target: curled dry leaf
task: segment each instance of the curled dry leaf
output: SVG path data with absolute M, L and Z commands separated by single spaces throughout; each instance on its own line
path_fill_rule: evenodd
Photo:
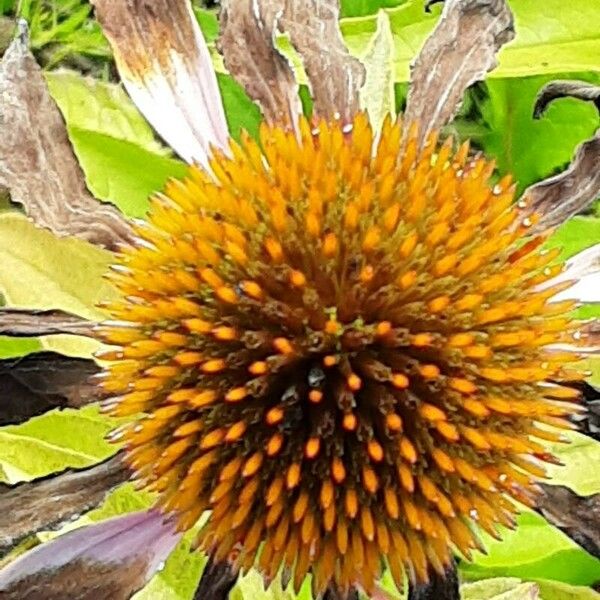
M 421 141 L 425 140 L 429 132 L 440 128 L 452 119 L 460 106 L 465 91 L 469 85 L 484 78 L 485 74 L 496 66 L 496 55 L 500 48 L 514 37 L 513 15 L 504 0 L 446 0 L 440 20 L 411 67 L 410 89 L 405 114 L 406 122 L 420 121 Z
M 33 337 L 60 334 L 67 334 L 94 337 L 94 323 L 72 314 L 58 310 L 30 310 L 22 309 L 0 308 L 0 335 L 15 337 Z
M 365 69 L 359 60 L 350 55 L 343 40 L 339 25 L 339 0 L 286 0 L 282 7 L 281 30 L 287 32 L 294 47 L 301 56 L 309 82 L 314 103 L 315 116 L 327 119 L 341 118 L 343 122 L 350 122 L 353 116 L 359 109 L 359 91 L 365 80 Z
M 5 600 L 21 600 L 25 598 L 51 600 L 61 600 L 65 598 L 127 600 L 148 581 L 171 552 L 181 536 L 175 532 L 174 525 L 166 521 L 158 511 L 151 510 L 125 515 L 73 530 L 23 555 L 0 571 L 0 596 Z
M 298 86 L 290 65 L 274 46 L 276 34 L 281 16 L 281 1 L 275 0 L 261 1 L 257 0 L 227 0 L 222 3 L 220 19 L 220 35 L 217 46 L 223 56 L 225 65 L 231 74 L 245 89 L 248 94 L 260 107 L 267 123 L 272 124 L 276 123 L 293 129 L 296 121 L 302 110 L 298 94 Z
M 581 497 L 565 486 L 554 486 L 546 484 L 539 484 L 542 492 L 538 500 L 537 509 L 549 522 L 560 529 L 567 535 L 595 557 L 600 558 L 600 493 L 587 497 Z
M 536 98 L 533 114 L 534 118 L 539 119 L 544 113 L 551 102 L 560 98 L 570 97 L 582 100 L 593 102 L 600 112 L 600 86 L 581 81 L 557 80 L 548 83 L 541 89 Z
M 75 409 L 100 399 L 101 393 L 100 387 L 93 382 L 92 378 L 100 369 L 93 360 L 67 357 L 53 352 L 40 352 L 16 359 L 0 360 L 0 425 L 17 424 L 55 408 L 71 407 Z
M 114 487 L 126 481 L 129 476 L 129 471 L 123 463 L 121 453 L 95 466 L 79 470 L 69 470 L 30 482 L 23 483 L 12 486 L 0 484 L 0 555 L 4 554 L 26 537 L 43 530 L 57 529 L 70 519 L 96 507 Z
M 584 142 L 577 148 L 574 159 L 566 171 L 535 184 L 526 189 L 521 199 L 523 219 L 536 214 L 536 219 L 531 233 L 540 233 L 548 229 L 561 224 L 573 215 L 583 210 L 600 195 L 600 129 L 598 129 L 594 137 Z M 577 81 L 554 81 L 544 86 L 538 94 L 534 108 L 534 118 L 541 118 L 549 103 L 559 98 L 570 97 L 593 102 L 600 109 L 600 87 Z
M 92 0 L 97 17 L 111 45 L 122 80 L 128 92 L 139 109 L 156 130 L 182 158 L 189 162 L 197 161 L 206 165 L 210 144 L 223 148 L 227 142 L 227 125 L 210 54 L 188 0 Z
M 12 201 L 22 204 L 30 218 L 39 226 L 46 228 L 58 235 L 72 235 L 112 249 L 131 238 L 130 228 L 123 216 L 113 206 L 98 202 L 86 188 L 83 174 L 71 147 L 62 117 L 49 92 L 41 70 L 28 48 L 28 35 L 26 25 L 21 21 L 18 34 L 0 62 L 0 122 L 2 130 L 2 143 L 0 147 L 0 185 L 9 189 Z

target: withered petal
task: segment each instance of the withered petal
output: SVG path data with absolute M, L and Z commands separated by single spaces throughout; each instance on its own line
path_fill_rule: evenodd
M 257 0 L 229 0 L 222 3 L 220 19 L 221 31 L 218 43 L 219 50 L 223 56 L 225 65 L 230 73 L 245 89 L 248 94 L 260 107 L 267 123 L 272 124 L 278 123 L 292 130 L 302 112 L 296 80 L 290 65 L 274 46 L 276 33 L 282 13 L 280 0 L 263 1 Z
M 600 302 L 600 243 L 599 243 L 577 254 L 566 262 L 564 271 L 554 278 L 545 283 L 543 287 L 549 287 L 563 282 L 572 281 L 573 285 L 557 294 L 553 299 L 557 301 L 572 299 L 587 303 Z
M 0 571 L 0 594 L 4 600 L 20 600 L 24 598 L 42 598 L 49 600 L 107 598 L 114 600 L 127 600 L 148 581 L 168 556 L 181 537 L 175 531 L 172 523 L 166 522 L 158 511 L 151 510 L 126 515 L 74 530 L 38 547 L 19 558 Z
M 83 469 L 71 469 L 32 481 L 11 486 L 0 483 L 0 555 L 4 554 L 26 537 L 42 530 L 57 529 L 70 519 L 96 507 L 113 488 L 127 480 L 130 472 L 122 462 L 121 453 L 95 466 Z
M 206 164 L 210 145 L 225 148 L 229 136 L 216 76 L 208 48 L 193 14 L 190 3 L 184 0 L 93 0 L 97 17 L 111 45 L 123 83 L 136 105 L 160 135 L 184 160 Z
M 524 193 L 520 201 L 523 206 L 523 218 L 535 216 L 531 233 L 540 233 L 559 225 L 575 214 L 583 210 L 600 195 L 600 128 L 593 137 L 578 146 L 573 160 L 568 169 L 561 173 L 530 186 Z M 600 109 L 600 87 L 578 81 L 554 81 L 545 85 L 538 94 L 533 111 L 534 118 L 540 118 L 550 103 L 558 98 L 571 97 L 592 102 Z
M 93 360 L 88 359 L 68 357 L 52 352 L 39 352 L 20 358 L 0 360 L 0 425 L 17 424 L 25 421 L 32 417 L 56 408 L 72 407 L 76 408 L 99 400 L 102 392 L 100 387 L 91 380 L 92 376 L 98 373 L 99 368 Z
M 61 334 L 79 335 L 93 337 L 94 323 L 75 315 L 59 310 L 34 310 L 10 308 L 0 308 L 0 335 L 12 337 L 31 337 Z
M 544 180 L 533 185 L 526 189 L 519 203 L 523 206 L 521 222 L 534 216 L 533 224 L 530 228 L 530 234 L 539 234 L 561 224 L 575 214 L 583 210 L 600 195 L 600 128 L 592 138 L 580 144 L 576 150 L 575 157 L 567 170 L 557 175 Z
M 452 119 L 460 106 L 465 90 L 473 83 L 484 78 L 485 74 L 496 66 L 496 52 L 514 37 L 513 16 L 505 0 L 446 0 L 440 20 L 412 65 L 409 92 L 405 114 L 405 119 L 409 122 L 419 121 L 421 140 L 425 140 L 428 133 L 441 127 Z
M 600 493 L 587 497 L 583 497 L 564 486 L 549 485 L 541 483 L 540 487 L 542 491 L 537 503 L 537 511 L 552 524 L 560 529 L 593 556 L 600 558 Z
M 87 190 L 83 173 L 72 150 L 61 114 L 50 95 L 42 73 L 29 49 L 27 25 L 21 20 L 18 33 L 0 63 L 0 121 L 2 125 L 2 142 L 0 146 L 0 187 L 8 188 L 12 200 L 23 205 L 27 214 L 38 226 L 46 228 L 58 235 L 72 235 L 112 249 L 116 248 L 119 242 L 129 241 L 132 235 L 126 219 L 113 206 L 99 202 Z
M 329 120 L 340 117 L 344 123 L 350 122 L 359 108 L 359 91 L 365 80 L 365 69 L 358 59 L 350 55 L 342 37 L 339 25 L 339 0 L 295 0 L 281 3 L 283 11 L 279 29 L 288 33 L 292 43 L 302 59 L 309 82 L 314 103 L 315 116 Z

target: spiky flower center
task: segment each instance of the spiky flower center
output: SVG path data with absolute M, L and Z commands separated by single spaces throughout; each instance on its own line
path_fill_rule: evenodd
M 550 303 L 557 290 L 539 288 L 561 269 L 551 265 L 556 253 L 539 251 L 542 237 L 522 243 L 509 180 L 488 184 L 494 166 L 481 158 L 469 159 L 466 145 L 453 154 L 451 140 L 439 147 L 432 136 L 420 151 L 414 128 L 403 145 L 401 124 L 387 121 L 376 144 L 367 117 L 358 114 L 351 128 L 322 122 L 315 131 L 303 120 L 299 136 L 264 126 L 259 144 L 247 138 L 211 160 L 211 174 L 193 167 L 184 181 L 173 181 L 153 201 L 148 224 L 139 228 L 140 244 L 123 252 L 112 276 L 124 298 L 109 308 L 118 321 L 104 324 L 105 340 L 122 348 L 104 355 L 111 363 L 103 386 L 116 397 L 107 403 L 116 415 L 144 415 L 120 430 L 137 480 L 160 493 L 159 505 L 177 515 L 181 529 L 190 528 L 207 509 L 212 512 L 198 539 L 199 547 L 246 570 L 255 564 L 269 579 L 284 565 L 298 588 L 311 568 L 316 593 L 331 584 L 345 591 L 355 585 L 371 590 L 385 563 L 400 586 L 406 571 L 413 580 L 426 580 L 429 567 L 442 571 L 453 545 L 468 557 L 479 544 L 471 526 L 475 523 L 495 536 L 495 524 L 512 525 L 515 511 L 511 497 L 529 505 L 533 499 L 532 477 L 544 474 L 534 459 L 553 460 L 539 441 L 560 439 L 553 427 L 564 427 L 577 392 L 563 384 L 580 376 L 563 367 L 574 356 L 548 347 L 566 340 L 575 327 L 566 315 L 573 303 Z

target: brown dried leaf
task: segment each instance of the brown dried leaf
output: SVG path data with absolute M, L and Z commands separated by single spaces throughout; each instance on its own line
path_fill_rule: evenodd
M 595 557 L 600 558 L 600 493 L 587 497 L 581 497 L 565 486 L 554 486 L 546 484 L 540 484 L 542 493 L 538 501 L 537 510 L 552 524 L 560 529 L 567 535 Z
M 95 466 L 79 470 L 72 469 L 40 479 L 11 486 L 0 483 L 0 557 L 26 537 L 43 530 L 57 529 L 71 518 L 96 507 L 114 487 L 126 481 L 130 474 L 123 462 L 121 453 Z
M 94 337 L 94 323 L 72 314 L 58 310 L 35 310 L 4 308 L 0 308 L 0 335 L 15 337 L 33 337 L 60 334 L 67 334 Z
M 0 63 L 0 123 L 2 127 L 2 143 L 0 147 L 0 185 L 9 189 L 12 201 L 22 204 L 35 223 L 59 235 L 72 235 L 112 249 L 119 243 L 130 239 L 131 233 L 125 218 L 112 206 L 100 203 L 90 194 L 85 185 L 84 176 L 72 150 L 61 114 L 50 95 L 41 70 L 28 48 L 27 26 L 21 21 L 18 33 Z
M 315 116 L 327 119 L 341 118 L 343 122 L 350 122 L 359 108 L 359 91 L 365 80 L 365 70 L 360 61 L 349 54 L 342 37 L 339 25 L 339 0 L 288 0 L 284 5 L 284 10 L 279 29 L 288 33 L 292 43 L 302 58 L 305 70 L 309 81 L 314 103 Z
M 576 151 L 574 160 L 566 171 L 535 184 L 525 190 L 519 204 L 522 208 L 522 215 L 523 219 L 536 215 L 537 219 L 529 230 L 530 234 L 539 234 L 562 223 L 575 214 L 584 209 L 600 195 L 600 128 L 593 138 L 580 144 Z
M 102 394 L 99 386 L 91 378 L 101 370 L 93 360 L 67 357 L 53 352 L 39 352 L 20 358 L 0 361 L 0 425 L 17 424 L 52 409 L 68 407 L 77 408 L 99 400 Z
M 496 52 L 514 37 L 513 15 L 504 0 L 446 0 L 440 20 L 412 65 L 410 85 L 405 116 L 407 122 L 419 121 L 421 141 L 425 140 L 429 132 L 440 128 L 452 119 L 460 106 L 465 90 L 473 83 L 484 78 L 485 74 L 496 66 Z
M 220 19 L 220 35 L 217 46 L 223 56 L 225 65 L 231 74 L 245 89 L 248 94 L 260 107 L 267 123 L 281 125 L 293 130 L 298 117 L 302 112 L 295 76 L 287 60 L 274 48 L 274 40 L 281 16 L 282 1 L 278 0 L 263 1 L 255 0 L 227 0 L 222 3 Z

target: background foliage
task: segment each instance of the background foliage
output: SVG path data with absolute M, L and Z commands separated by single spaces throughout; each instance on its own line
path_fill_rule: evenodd
M 449 129 L 461 138 L 470 137 L 476 146 L 497 161 L 498 175 L 512 171 L 520 189 L 565 168 L 578 144 L 593 134 L 600 121 L 595 107 L 569 98 L 555 102 L 538 122 L 531 117 L 535 94 L 548 79 L 580 79 L 600 84 L 600 0 L 508 0 L 516 15 L 517 37 L 500 55 L 499 68 L 485 83 L 477 84 L 468 92 L 459 118 Z M 86 0 L 0 0 L 0 52 L 11 38 L 15 14 L 29 20 L 35 54 L 46 70 L 49 87 L 66 120 L 68 131 L 91 190 L 100 200 L 113 203 L 130 216 L 143 217 L 149 193 L 161 188 L 168 176 L 181 176 L 186 166 L 159 141 L 120 87 L 107 44 Z M 517 532 L 505 532 L 505 543 L 488 540 L 488 556 L 478 554 L 472 564 L 460 564 L 465 600 L 519 600 L 538 597 L 547 600 L 586 600 L 600 597 L 591 587 L 600 583 L 600 562 L 535 513 L 523 512 Z M 59 239 L 33 228 L 7 200 L 0 197 L 0 304 L 41 308 L 62 308 L 87 317 L 98 317 L 96 303 L 111 294 L 100 277 L 109 261 L 108 254 L 82 242 Z M 20 426 L 0 428 L 0 479 L 11 483 L 41 476 L 67 467 L 93 464 L 115 451 L 102 440 L 111 425 L 93 406 L 80 411 L 52 412 Z M 409 63 L 434 24 L 439 7 L 426 14 L 421 0 L 347 0 L 342 1 L 343 33 L 351 51 L 362 57 L 377 27 L 377 10 L 385 8 L 391 28 L 395 50 L 393 67 L 397 107 L 403 107 Z M 161 572 L 136 599 L 182 600 L 191 598 L 205 559 L 190 552 L 187 537 Z M 574 434 L 572 445 L 559 449 L 567 468 L 556 471 L 557 481 L 584 495 L 600 492 L 600 477 L 593 469 L 600 459 L 600 444 Z M 236 138 L 243 128 L 255 136 L 261 115 L 242 90 L 226 73 L 218 74 L 231 134 Z M 564 225 L 548 243 L 562 248 L 564 258 L 600 241 L 600 221 L 594 209 Z M 20 355 L 49 347 L 71 355 L 90 356 L 95 345 L 76 338 L 57 336 L 45 339 L 0 340 L 0 358 Z M 72 526 L 148 506 L 152 499 L 127 485 L 113 493 L 102 507 L 84 516 Z M 240 582 L 231 600 L 292 600 L 293 595 L 276 588 L 265 594 L 260 578 L 253 573 Z M 206 37 L 212 44 L 219 30 L 214 11 L 197 1 L 194 8 Z M 599 315 L 598 307 L 585 307 L 583 315 Z M 308 583 L 297 598 L 310 600 Z M 600 384 L 598 365 L 592 365 Z M 392 584 L 385 586 L 395 598 Z

